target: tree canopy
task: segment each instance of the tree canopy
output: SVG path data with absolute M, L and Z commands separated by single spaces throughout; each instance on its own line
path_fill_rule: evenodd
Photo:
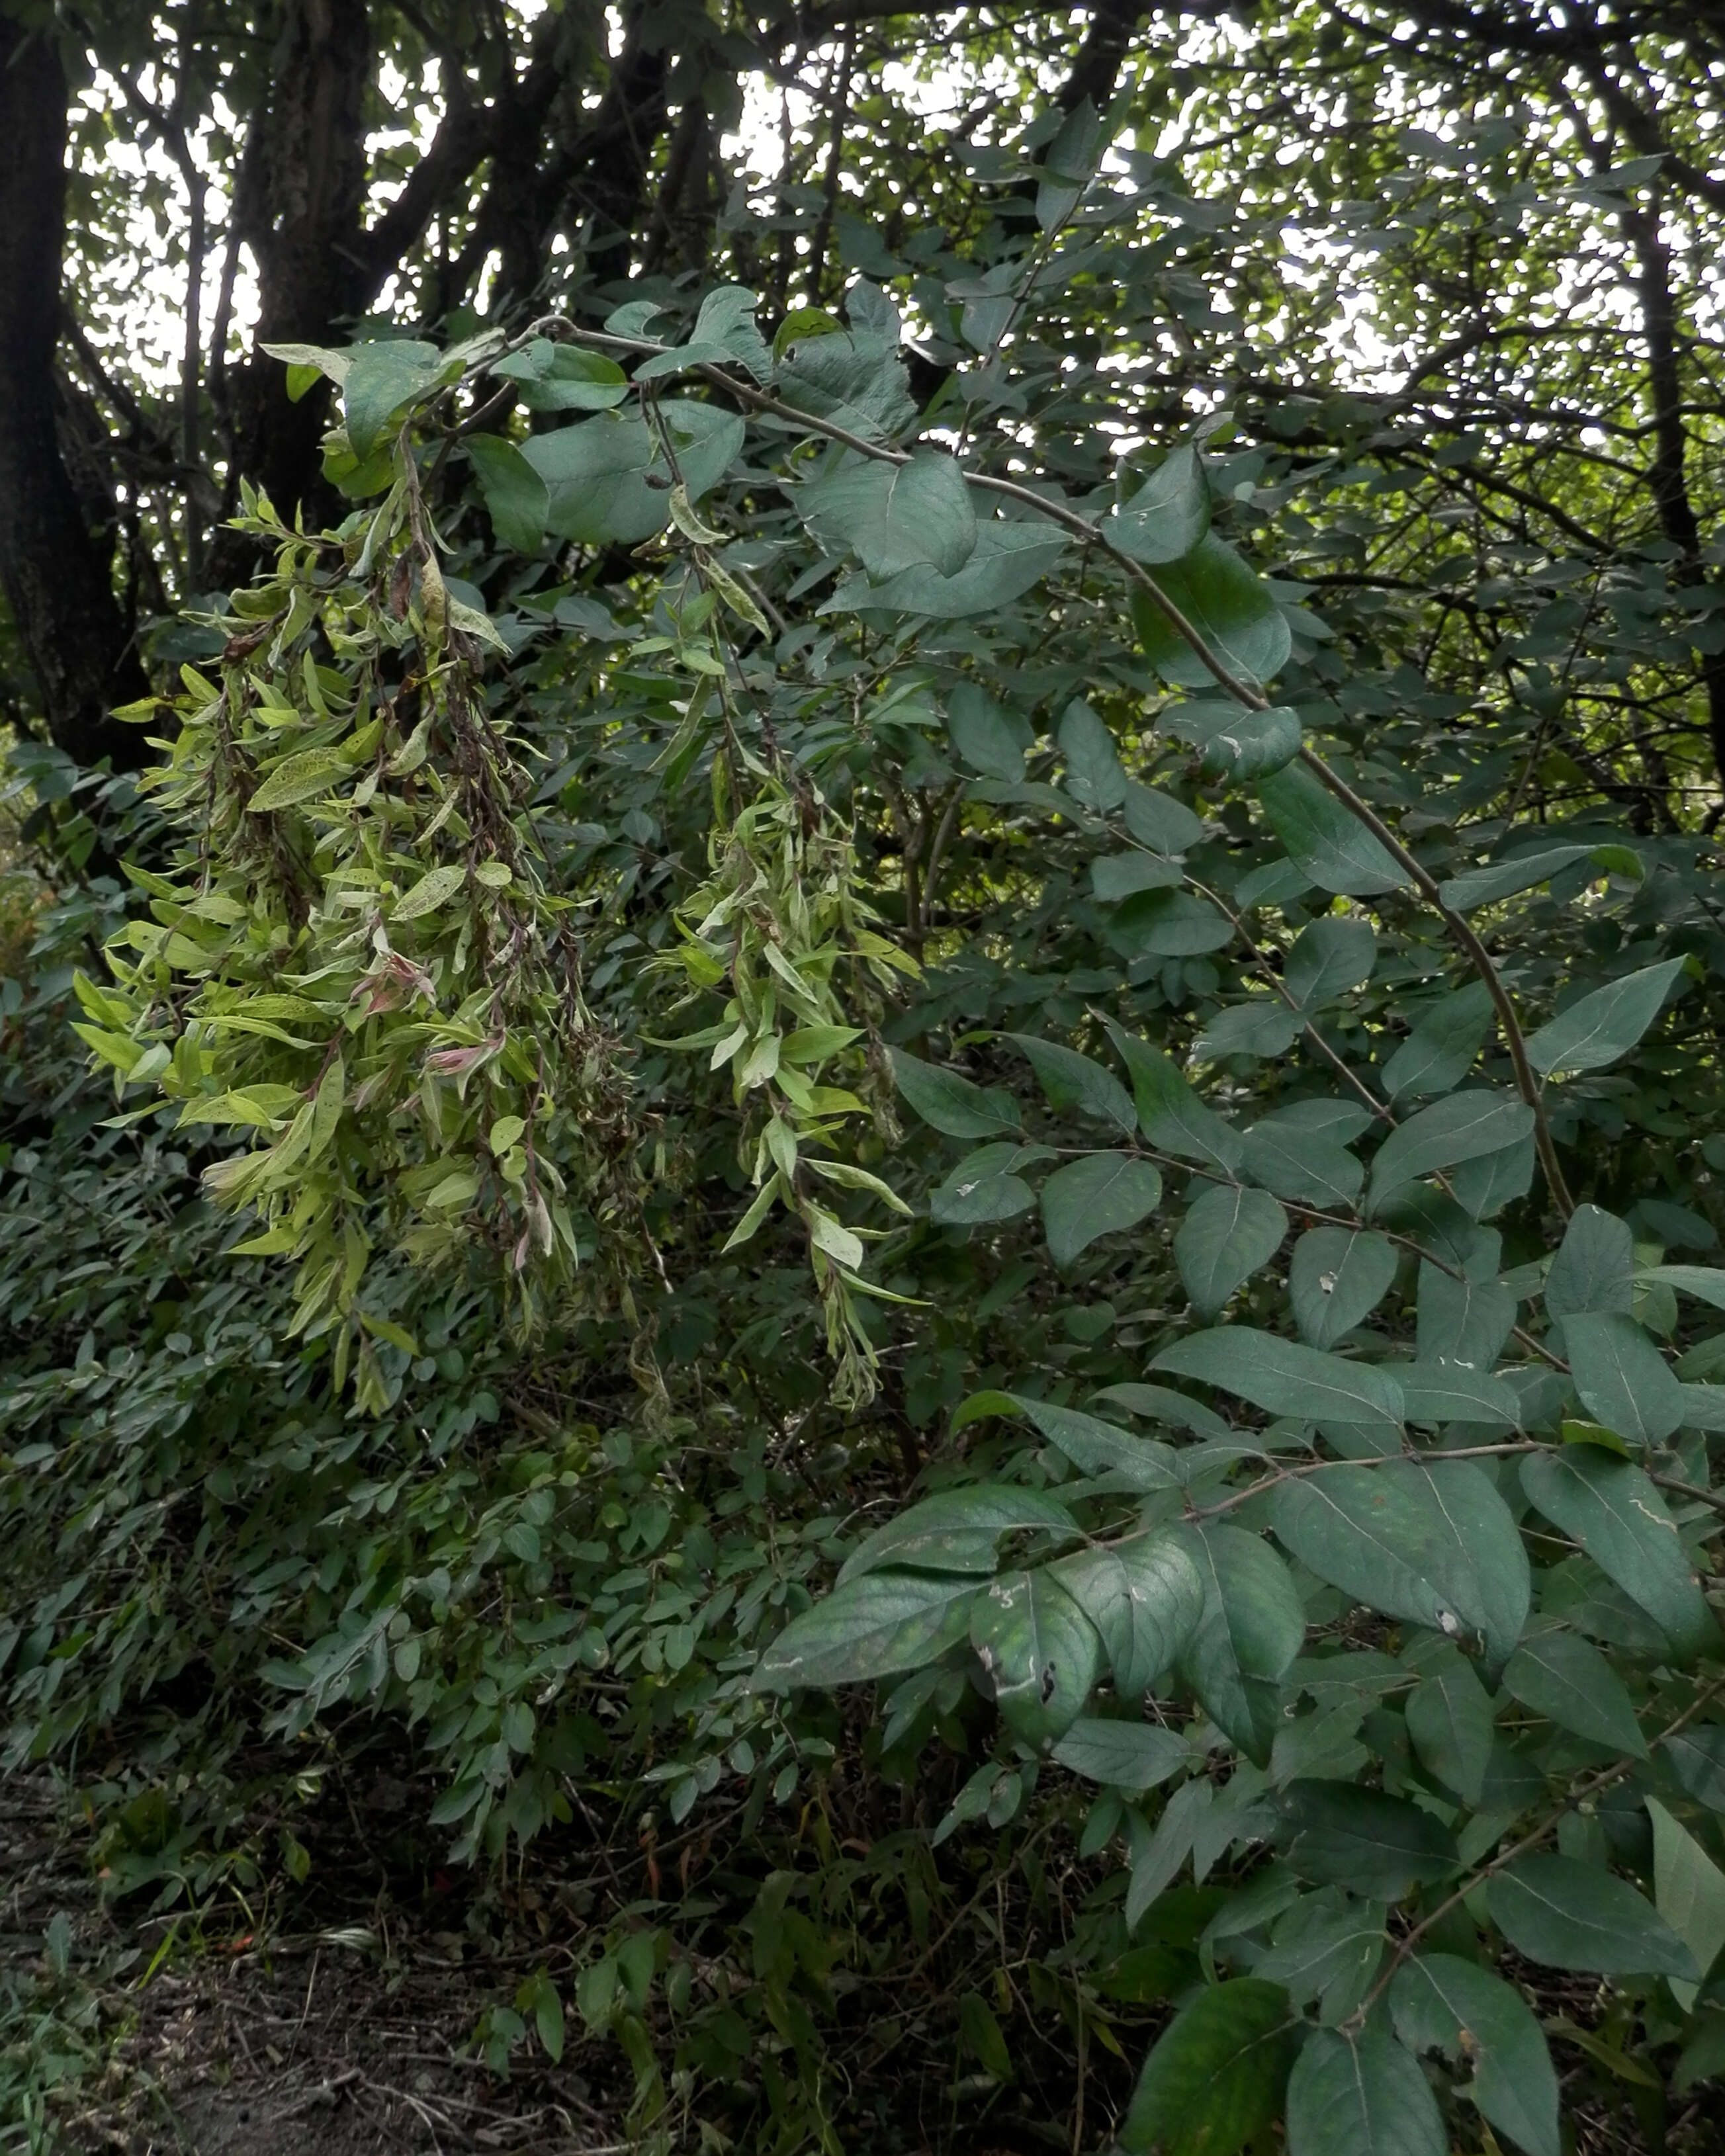
M 625 2064 L 619 2125 L 646 2149 L 1050 2147 L 1427 2156 L 1452 2147 L 1702 2148 L 1725 2048 L 1725 1658 L 1717 1618 L 1725 1379 L 1719 857 L 1725 799 L 1725 325 L 1720 318 L 1725 44 L 1702 8 L 1006 8 L 272 5 L 250 18 L 186 6 L 0 13 L 0 669 L 10 720 L 0 1505 L 16 1555 L 0 1604 L 8 1753 L 90 1784 L 114 1891 L 196 1901 L 223 1877 L 304 1879 L 319 1795 L 382 1742 L 411 1749 L 437 1847 L 495 1877 L 602 1845 L 610 1881 L 475 2037 L 494 2070 L 576 2023 Z

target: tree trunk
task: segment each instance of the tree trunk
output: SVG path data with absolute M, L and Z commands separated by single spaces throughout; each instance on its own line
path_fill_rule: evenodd
M 66 188 L 67 86 L 58 48 L 51 38 L 27 37 L 15 24 L 0 20 L 0 583 L 36 682 L 44 719 L 52 741 L 81 766 L 109 757 L 116 768 L 136 768 L 149 755 L 143 730 L 112 719 L 113 707 L 145 696 L 149 686 L 115 593 L 110 553 L 91 532 L 69 475 L 59 437 L 54 368 Z

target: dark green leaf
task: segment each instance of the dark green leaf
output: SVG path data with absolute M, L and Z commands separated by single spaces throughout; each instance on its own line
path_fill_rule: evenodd
M 1197 702 L 1179 706 L 1162 715 L 1162 726 L 1200 749 L 1201 767 L 1207 773 L 1243 782 L 1277 772 L 1291 762 L 1301 746 L 1302 733 L 1296 712 L 1291 706 L 1279 706 L 1260 711 L 1232 702 Z
M 904 572 L 932 572 L 943 580 L 955 577 L 975 552 L 979 531 L 969 488 L 957 464 L 943 452 L 922 449 L 901 466 L 852 456 L 804 489 L 803 514 L 830 549 L 849 549 L 860 559 L 870 579 L 878 585 Z
M 341 384 L 348 440 L 357 457 L 366 458 L 376 445 L 392 415 L 436 384 L 444 369 L 444 355 L 434 345 L 413 340 L 391 340 L 353 346 L 344 355 L 346 364 Z
M 1295 2064 L 1288 2085 L 1286 2120 L 1288 2156 L 1447 2156 L 1448 2141 L 1435 2097 L 1416 2060 L 1384 2031 L 1371 2025 L 1348 2038 L 1332 2030 L 1319 2030 L 1309 2038 Z
M 1095 174 L 1107 141 L 1094 103 L 1087 96 L 1080 100 L 1065 117 L 1048 151 L 1036 191 L 1034 208 L 1038 227 L 1046 234 L 1065 223 L 1079 203 Z
M 1215 1184 L 1206 1189 L 1194 1204 L 1173 1238 L 1174 1254 L 1181 1280 L 1200 1317 L 1216 1316 L 1240 1286 L 1272 1259 L 1287 1232 L 1287 1216 L 1276 1199 L 1265 1192 L 1233 1184 Z
M 1520 892 L 1548 880 L 1553 874 L 1591 854 L 1591 846 L 1574 844 L 1540 850 L 1467 871 L 1444 883 L 1440 889 L 1442 902 L 1452 911 L 1463 912 Z
M 999 1143 L 983 1147 L 958 1166 L 934 1192 L 931 1201 L 932 1217 L 939 1224 L 987 1224 L 1005 1220 L 1030 1209 L 1036 1201 L 1029 1187 L 1015 1171 L 1022 1165 L 1048 1157 L 1045 1149 Z
M 1168 1056 L 1109 1021 L 1106 1029 L 1126 1064 L 1132 1081 L 1139 1128 L 1153 1146 L 1232 1174 L 1244 1155 L 1240 1137 L 1224 1120 L 1203 1103 Z
M 1069 1542 L 1079 1532 L 1066 1507 L 1049 1494 L 1012 1486 L 982 1484 L 942 1492 L 923 1500 L 866 1537 L 848 1558 L 839 1576 L 841 1583 L 891 1564 L 946 1573 L 992 1573 L 999 1537 L 1008 1532 L 1038 1529 Z
M 1266 682 L 1281 670 L 1292 649 L 1286 619 L 1262 582 L 1233 549 L 1213 535 L 1207 535 L 1187 557 L 1156 572 L 1156 584 L 1215 654 L 1233 673 Z M 1131 602 L 1138 640 L 1152 665 L 1168 681 L 1179 686 L 1209 686 L 1214 678 L 1208 667 L 1147 593 L 1134 586 Z
M 1255 1977 L 1282 1987 L 1296 2006 L 1319 2000 L 1320 2019 L 1331 2026 L 1358 2007 L 1380 1966 L 1385 1943 L 1384 1906 L 1346 1897 L 1332 1887 L 1303 1896 L 1276 1922 L 1269 1948 L 1253 1966 Z
M 1305 1628 L 1301 1601 L 1286 1564 L 1259 1537 L 1224 1524 L 1194 1530 L 1204 1594 L 1203 1617 L 1181 1657 L 1181 1668 L 1207 1713 L 1256 1763 L 1266 1763 L 1278 1729 L 1282 1680 L 1301 1648 Z
M 1364 1183 L 1364 1171 L 1358 1159 L 1342 1143 L 1323 1132 L 1268 1116 L 1244 1134 L 1242 1167 L 1255 1179 L 1291 1201 L 1350 1210 Z
M 924 1063 L 900 1049 L 889 1050 L 896 1089 L 924 1122 L 947 1135 L 964 1138 L 989 1137 L 1019 1128 L 1020 1117 L 1016 1102 L 1005 1091 L 982 1088 L 955 1072 Z
M 1659 1912 L 1690 1951 L 1703 1980 L 1709 1975 L 1725 1943 L 1725 1876 L 1692 1835 L 1656 1799 L 1645 1799 L 1653 1831 L 1656 1904 Z M 1693 2010 L 1699 1986 L 1674 1978 L 1671 1988 L 1680 2009 L 1686 2013 Z
M 1392 1099 L 1449 1091 L 1467 1075 L 1491 1024 L 1494 1013 L 1484 983 L 1476 982 L 1442 998 L 1425 1010 L 1409 1035 L 1384 1065 L 1384 1082 Z
M 1105 1645 L 1117 1694 L 1124 1700 L 1140 1700 L 1183 1650 L 1200 1620 L 1204 1607 L 1204 1584 L 1188 1543 L 1170 1532 L 1134 1536 L 1109 1548 L 1093 1548 L 1059 1560 L 1050 1569 L 1096 1627 Z
M 1408 1700 L 1404 1713 L 1408 1733 L 1417 1756 L 1428 1774 L 1471 1806 L 1479 1806 L 1495 1742 L 1495 1720 L 1491 1703 L 1469 1661 L 1444 1642 L 1442 1652 L 1420 1661 L 1421 1677 Z
M 607 415 L 529 437 L 521 452 L 547 487 L 550 506 L 547 527 L 558 538 L 588 545 L 639 543 L 664 530 L 670 521 L 670 473 L 657 438 L 641 418 L 626 419 Z M 744 422 L 714 404 L 666 398 L 658 407 L 675 450 L 679 471 L 691 502 L 719 482 L 743 444 Z M 649 476 L 663 483 L 649 486 Z
M 1634 1295 L 1634 1241 L 1627 1223 L 1593 1204 L 1578 1205 L 1548 1274 L 1544 1291 L 1547 1311 L 1554 1320 L 1580 1313 L 1630 1311 Z
M 1308 1345 L 1322 1349 L 1330 1348 L 1370 1315 L 1392 1286 L 1398 1266 L 1398 1251 L 1387 1238 L 1373 1231 L 1320 1226 L 1302 1235 L 1294 1247 L 1289 1269 L 1290 1298 L 1296 1326 Z
M 551 503 L 545 482 L 514 444 L 495 436 L 476 433 L 466 439 L 466 452 L 476 472 L 499 543 L 510 550 L 530 555 L 536 553 L 543 539 Z
M 1663 1975 L 1695 1983 L 1700 1977 L 1690 1950 L 1635 1888 L 1593 1865 L 1553 1855 L 1527 1856 L 1489 1878 L 1486 1894 L 1491 1917 L 1515 1950 L 1543 1966 L 1611 1975 Z
M 1433 1815 L 1411 1802 L 1376 1790 L 1334 1781 L 1307 1779 L 1291 1783 L 1277 1801 L 1276 1841 L 1289 1863 L 1303 1876 L 1323 1884 L 1343 1886 L 1375 1900 L 1395 1903 L 1418 1885 L 1432 1884 L 1452 1873 L 1459 1864 L 1454 1838 Z
M 1712 1810 L 1725 1815 L 1725 1725 L 1711 1722 L 1694 1722 L 1661 1740 L 1661 1748 L 1685 1793 Z
M 889 1573 L 872 1573 L 839 1587 L 793 1620 L 762 1656 L 753 1679 L 757 1688 L 783 1690 L 795 1686 L 832 1686 L 922 1668 L 968 1635 L 971 1605 L 978 1590 L 973 1579 Z
M 1563 1334 L 1574 1383 L 1584 1406 L 1599 1424 L 1643 1447 L 1660 1444 L 1685 1421 L 1683 1390 L 1671 1368 L 1635 1319 L 1618 1310 L 1594 1311 L 1565 1319 Z
M 1072 1724 L 1054 1748 L 1053 1757 L 1060 1765 L 1087 1779 L 1132 1794 L 1142 1794 L 1168 1779 L 1192 1758 L 1189 1748 L 1181 1738 L 1162 1727 L 1141 1722 L 1082 1717 Z
M 1045 1438 L 1085 1474 L 1122 1478 L 1124 1486 L 1147 1491 L 1174 1487 L 1178 1483 L 1172 1452 L 1166 1445 L 1138 1436 L 1093 1415 L 1021 1394 L 999 1396 L 1028 1417 Z
M 1147 2057 L 1120 2137 L 1121 2148 L 1132 2156 L 1235 2156 L 1278 2115 L 1292 2055 L 1294 2025 L 1286 1995 L 1278 1987 L 1248 1977 L 1209 1987 L 1188 2005 L 1165 2029 Z
M 1117 904 L 1150 891 L 1178 886 L 1182 879 L 1178 865 L 1156 855 L 1138 851 L 1102 857 L 1091 863 L 1092 887 L 1098 900 L 1106 904 Z
M 1522 1101 L 1507 1093 L 1474 1088 L 1435 1102 L 1391 1132 L 1373 1161 L 1372 1200 L 1374 1209 L 1388 1194 L 1409 1181 L 1498 1151 L 1526 1137 L 1533 1128 L 1533 1111 Z
M 1010 784 L 1023 780 L 1025 756 L 1034 740 L 1029 726 L 1019 715 L 1003 707 L 972 682 L 959 682 L 947 697 L 946 723 L 948 735 L 957 754 L 973 768 Z
M 1110 1070 L 1070 1049 L 1026 1034 L 1007 1034 L 1031 1064 L 1050 1106 L 1058 1112 L 1081 1114 L 1129 1136 L 1136 1128 L 1137 1116 L 1132 1099 Z
M 1717 1631 L 1673 1520 L 1657 1491 L 1637 1466 L 1594 1445 L 1573 1445 L 1524 1460 L 1520 1476 L 1527 1496 L 1545 1517 L 1580 1545 L 1608 1576 L 1665 1631 L 1680 1654 L 1689 1657 L 1717 1643 Z
M 1056 740 L 1066 767 L 1067 785 L 1078 799 L 1088 808 L 1104 812 L 1120 807 L 1126 798 L 1127 782 L 1111 732 L 1088 704 L 1076 701 L 1067 706 L 1060 725 Z
M 1162 1351 L 1150 1367 L 1209 1383 L 1245 1399 L 1271 1414 L 1345 1424 L 1399 1424 L 1404 1404 L 1399 1385 L 1378 1369 L 1291 1342 L 1250 1327 L 1230 1326 L 1196 1334 Z
M 1530 2156 L 1561 2156 L 1558 2082 L 1543 2030 L 1531 2008 L 1512 1985 L 1474 1963 L 1450 1954 L 1422 1954 L 1404 1964 L 1390 1986 L 1389 2000 L 1398 2035 L 1414 2051 L 1435 2050 L 1472 2072 L 1471 2099 L 1486 2119 Z
M 1527 1055 L 1535 1069 L 1548 1078 L 1602 1068 L 1617 1060 L 1640 1040 L 1657 1016 L 1671 987 L 1683 970 L 1685 962 L 1679 957 L 1633 973 L 1578 1000 L 1527 1039 Z
M 1132 779 L 1127 781 L 1122 814 L 1127 831 L 1139 843 L 1165 856 L 1180 854 L 1199 842 L 1204 834 L 1201 819 L 1172 795 Z
M 1269 822 L 1291 858 L 1322 891 L 1367 896 L 1404 886 L 1409 879 L 1379 841 L 1301 765 L 1292 763 L 1259 781 L 1257 793 Z
M 1039 1748 L 1060 1738 L 1081 1713 L 1097 1680 L 1101 1663 L 1101 1640 L 1086 1617 L 1050 1573 L 1018 1572 L 1004 1577 L 978 1593 L 972 1606 L 970 1640 L 993 1685 L 999 1709 L 1019 1738 Z
M 1235 931 L 1224 916 L 1199 895 L 1182 889 L 1163 888 L 1146 892 L 1121 906 L 1111 927 L 1110 942 L 1132 956 L 1191 957 L 1220 950 L 1231 942 Z
M 1296 938 L 1287 956 L 1283 975 L 1285 985 L 1302 1010 L 1314 1010 L 1370 979 L 1376 957 L 1376 938 L 1369 923 L 1356 916 L 1326 915 L 1309 924 Z
M 1574 1633 L 1548 1630 L 1527 1638 L 1507 1662 L 1502 1683 L 1515 1698 L 1563 1728 L 1612 1751 L 1645 1758 L 1649 1754 L 1630 1697 L 1620 1678 L 1599 1651 Z
M 1105 1152 L 1085 1157 L 1055 1172 L 1043 1184 L 1040 1199 L 1050 1250 L 1058 1265 L 1065 1268 L 1100 1237 L 1132 1229 L 1158 1209 L 1162 1197 L 1162 1178 L 1153 1164 L 1122 1153 Z
M 1391 1460 L 1378 1466 L 1346 1463 L 1279 1484 L 1272 1497 L 1272 1519 L 1278 1538 L 1313 1572 L 1373 1609 L 1451 1635 L 1464 1632 L 1481 1638 L 1491 1658 L 1500 1661 L 1512 1650 L 1525 1624 L 1532 1589 L 1527 1561 L 1512 1517 L 1487 1475 L 1473 1461 L 1443 1460 L 1440 1455 L 1422 1460 Z
M 1172 450 L 1149 480 L 1104 521 L 1101 529 L 1107 542 L 1140 563 L 1151 567 L 1180 561 L 1196 547 L 1208 530 L 1210 511 L 1209 489 L 1196 448 L 1186 444 Z

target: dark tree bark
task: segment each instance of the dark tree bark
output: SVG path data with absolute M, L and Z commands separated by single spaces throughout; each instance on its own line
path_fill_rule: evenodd
M 147 756 L 144 732 L 112 719 L 112 708 L 146 696 L 149 686 L 114 590 L 110 551 L 91 531 L 61 454 L 54 370 L 66 189 L 67 85 L 59 51 L 51 38 L 28 37 L 14 24 L 0 19 L 0 583 L 37 682 L 44 717 L 54 743 L 83 766 L 109 757 L 116 768 L 136 768 Z

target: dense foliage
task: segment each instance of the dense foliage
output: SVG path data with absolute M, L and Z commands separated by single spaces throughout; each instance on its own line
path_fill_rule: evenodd
M 1256 29 L 1157 30 L 1106 111 L 993 28 L 942 64 L 890 28 L 963 115 L 949 136 L 834 95 L 834 191 L 731 198 L 699 263 L 598 287 L 584 265 L 489 319 L 402 319 L 341 343 L 275 342 L 290 395 L 330 400 L 322 519 L 235 477 L 233 524 L 258 573 L 157 623 L 152 691 L 121 716 L 157 752 L 133 782 L 93 778 L 39 742 L 13 759 L 25 836 L 8 918 L 3 1670 L 11 1765 L 53 1760 L 90 1785 L 116 1887 L 177 1897 L 307 1861 L 291 1812 L 382 1729 L 418 1748 L 448 1852 L 498 1870 L 624 1823 L 643 1861 L 575 1935 L 576 1983 L 534 1973 L 479 2032 L 494 2064 L 576 2015 L 623 2046 L 644 2148 L 959 2146 L 974 2123 L 1034 2146 L 1186 2151 L 1426 2156 L 1481 2142 L 1545 2156 L 1618 2105 L 1656 2147 L 1725 2064 L 1725 1657 L 1716 1613 L 1725 1380 L 1717 1026 L 1725 942 L 1716 892 L 1724 700 L 1712 65 L 1685 25 L 1429 24 L 1418 47 L 1316 8 Z

